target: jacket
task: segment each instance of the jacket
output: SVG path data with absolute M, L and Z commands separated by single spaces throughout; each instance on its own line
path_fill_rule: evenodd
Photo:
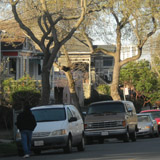
M 37 124 L 34 116 L 30 110 L 26 111 L 24 111 L 20 113 L 17 117 L 17 124 L 16 122 L 17 127 L 20 131 L 23 130 L 29 130 L 33 131 L 35 128 Z

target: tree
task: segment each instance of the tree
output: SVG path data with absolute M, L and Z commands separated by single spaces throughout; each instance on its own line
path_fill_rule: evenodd
M 158 35 L 154 37 L 154 38 L 150 40 L 151 46 L 150 44 L 151 58 L 151 64 L 152 68 L 157 75 L 158 75 L 158 76 L 160 80 L 160 43 L 159 45 L 160 39 L 160 35 L 158 32 Z
M 63 0 L 42 0 L 38 1 L 32 0 L 26 0 L 22 1 L 18 0 L 9 0 L 12 7 L 12 11 L 15 19 L 19 25 L 25 32 L 35 43 L 41 50 L 44 54 L 43 64 L 42 71 L 42 104 L 48 104 L 50 95 L 50 85 L 49 81 L 50 71 L 57 54 L 62 46 L 69 40 L 80 25 L 84 19 L 86 12 L 86 7 L 87 5 L 86 0 L 81 0 L 80 2 L 75 0 L 71 0 L 67 1 Z M 36 26 L 36 28 L 33 27 Z
M 105 3 L 103 3 L 104 12 L 101 13 L 101 15 L 105 12 L 110 13 L 105 15 L 109 20 L 108 26 L 112 26 L 111 34 L 107 34 L 110 36 L 109 40 L 111 41 L 111 36 L 114 37 L 114 33 L 116 34 L 115 39 L 115 41 L 116 51 L 110 51 L 100 48 L 96 49 L 95 52 L 103 52 L 103 53 L 114 57 L 113 82 L 112 80 L 111 89 L 111 95 L 114 100 L 120 100 L 120 97 L 118 92 L 119 84 L 119 76 L 121 67 L 126 64 L 132 61 L 134 61 L 140 58 L 142 54 L 142 50 L 147 40 L 156 32 L 157 28 L 157 22 L 155 19 L 156 12 L 157 6 L 155 5 L 155 1 L 144 1 L 143 4 L 141 0 L 136 0 L 130 1 L 122 0 L 116 1 L 118 0 L 109 0 Z M 128 59 L 121 60 L 122 46 L 122 42 L 123 38 L 130 40 L 129 34 L 131 34 L 131 37 L 134 37 L 134 43 L 136 46 L 138 54 L 132 57 L 126 58 Z M 101 27 L 101 31 L 104 30 L 104 25 L 102 29 Z M 103 14 L 103 18 L 105 22 L 105 18 Z M 112 17 L 113 18 L 108 18 L 108 17 Z M 102 4 L 101 2 L 101 6 L 102 8 Z
M 148 61 L 142 60 L 141 61 L 133 62 L 129 62 L 126 66 L 122 67 L 120 74 L 120 84 L 124 86 L 124 87 L 128 87 L 131 91 L 132 89 L 132 95 L 134 91 L 135 95 L 136 93 L 136 101 L 138 98 L 142 98 L 144 102 L 143 106 L 145 106 L 146 103 L 149 103 L 154 104 L 158 99 L 160 95 L 159 91 L 158 78 L 155 73 L 151 70 L 150 64 Z M 133 95 L 131 96 L 134 97 Z
M 73 63 L 72 63 L 68 53 L 65 47 L 66 46 L 62 46 L 62 49 L 61 49 L 65 56 L 66 61 L 66 65 L 59 65 L 59 64 L 55 62 L 54 65 L 55 66 L 65 73 L 66 77 L 67 77 L 69 89 L 73 102 L 73 103 L 77 108 L 80 112 L 81 113 L 82 113 L 81 110 L 79 102 L 79 97 L 77 96 L 76 89 L 75 85 L 76 81 L 73 76 L 73 71 L 74 73 L 76 69 L 75 68 Z M 82 68 L 78 68 L 79 71 Z

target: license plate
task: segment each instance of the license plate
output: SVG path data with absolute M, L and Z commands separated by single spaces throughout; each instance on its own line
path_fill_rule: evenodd
M 106 131 L 104 131 L 102 132 L 101 133 L 102 136 L 107 136 L 108 134 L 108 132 Z
M 44 141 L 34 141 L 34 146 L 43 146 L 44 145 Z

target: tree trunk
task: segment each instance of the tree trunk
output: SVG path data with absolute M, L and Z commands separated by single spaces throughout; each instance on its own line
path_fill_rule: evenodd
M 119 80 L 120 68 L 121 68 L 120 64 L 120 60 L 121 46 L 121 28 L 119 24 L 118 23 L 116 31 L 117 35 L 116 42 L 117 46 L 116 47 L 116 52 L 114 58 L 114 63 L 113 76 L 113 80 L 111 86 L 111 95 L 113 100 L 121 100 L 118 90 L 119 88 Z
M 41 97 L 42 95 L 41 100 L 41 105 L 45 105 L 49 104 L 50 94 L 50 83 L 49 79 L 50 77 L 50 73 L 48 69 L 43 69 L 42 74 L 42 90 Z
M 81 108 L 79 103 L 79 99 L 76 92 L 75 87 L 75 83 L 72 75 L 70 70 L 66 72 L 65 73 L 68 80 L 70 95 L 71 93 L 71 98 L 73 102 L 73 103 L 77 109 L 78 109 L 82 116 Z
M 121 100 L 120 96 L 119 95 L 118 88 L 119 90 L 119 81 L 120 67 L 119 63 L 117 63 L 119 64 L 115 63 L 113 73 L 113 80 L 111 86 L 111 96 L 113 100 Z

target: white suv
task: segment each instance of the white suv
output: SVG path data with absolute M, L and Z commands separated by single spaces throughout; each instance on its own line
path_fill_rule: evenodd
M 54 149 L 63 148 L 64 152 L 69 153 L 72 151 L 72 147 L 77 147 L 78 151 L 84 151 L 85 147 L 84 146 L 84 126 L 82 118 L 78 110 L 72 105 L 65 105 L 62 104 L 58 105 L 51 105 L 35 107 L 31 109 L 31 110 L 34 115 L 37 122 L 37 126 L 33 132 L 32 141 L 32 149 L 34 153 L 39 154 L 41 153 L 41 150 L 50 149 Z M 20 136 L 16 139 L 18 150 L 19 155 L 21 155 L 22 149 L 20 141 Z M 21 134 L 16 134 L 19 135 Z

